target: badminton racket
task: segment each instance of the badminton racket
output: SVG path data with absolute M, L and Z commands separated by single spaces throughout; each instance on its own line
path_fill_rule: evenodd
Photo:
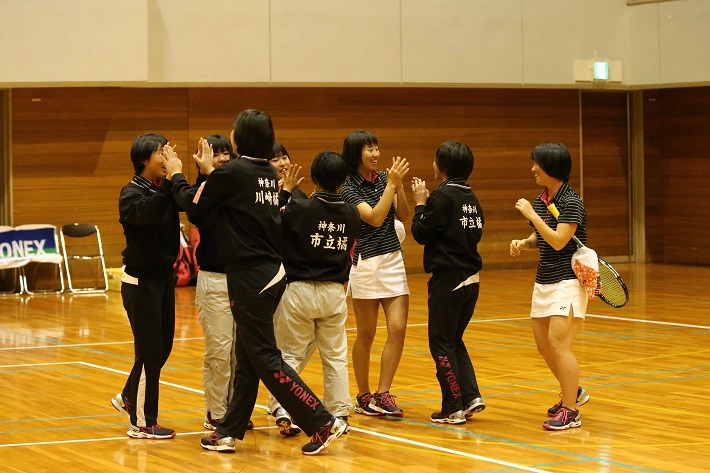
M 601 289 L 599 296 L 605 303 L 614 308 L 621 308 L 628 302 L 629 296 L 628 290 L 623 280 L 617 271 L 608 263 L 600 257 L 598 257 L 599 269 L 599 275 L 601 279 Z M 559 212 L 554 203 L 547 207 L 551 214 L 557 219 L 559 218 Z M 572 237 L 577 246 L 581 248 L 585 246 L 574 234 Z

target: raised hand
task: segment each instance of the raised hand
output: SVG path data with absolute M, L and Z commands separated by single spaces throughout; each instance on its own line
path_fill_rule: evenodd
M 414 196 L 415 205 L 425 205 L 427 200 L 429 196 L 429 191 L 427 190 L 425 181 L 422 180 L 417 177 L 412 177 L 412 189 Z
M 406 159 L 398 156 L 393 158 L 392 165 L 390 168 L 387 168 L 388 177 L 388 185 L 391 185 L 397 187 L 401 186 L 404 176 L 408 173 L 409 169 L 409 164 Z
M 200 174 L 207 176 L 214 170 L 214 164 L 213 160 L 214 156 L 214 152 L 212 146 L 203 138 L 198 139 L 197 152 L 192 155 L 200 171 Z
M 536 215 L 534 211 L 532 206 L 528 200 L 521 198 L 515 203 L 515 208 L 520 211 L 522 215 L 526 217 L 528 220 L 532 220 L 532 218 Z
M 166 162 L 167 179 L 170 180 L 174 174 L 181 173 L 182 171 L 182 163 L 180 159 L 175 151 L 176 145 L 172 146 L 168 143 L 163 146 L 163 156 Z
M 299 177 L 299 173 L 301 170 L 301 166 L 296 164 L 291 164 L 288 169 L 284 170 L 283 184 L 282 188 L 286 191 L 292 193 L 295 189 L 299 187 L 305 177 Z

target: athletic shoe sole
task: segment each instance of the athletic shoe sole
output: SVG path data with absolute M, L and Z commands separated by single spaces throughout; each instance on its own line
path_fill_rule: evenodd
M 130 417 L 129 413 L 127 412 L 125 408 L 125 404 L 123 402 L 120 398 L 120 394 L 111 399 L 111 403 L 114 408 L 120 413 L 122 413 Z
M 146 433 L 141 431 L 136 431 L 130 430 L 127 432 L 127 436 L 136 439 L 151 439 L 156 440 L 171 439 L 175 437 L 176 433 L 174 432 L 169 435 L 155 435 Z
M 301 429 L 297 426 L 293 424 L 291 419 L 286 416 L 281 416 L 276 419 L 276 424 L 280 430 L 280 434 L 288 437 L 295 436 L 301 433 Z
M 463 419 L 452 419 L 448 418 L 436 419 L 432 417 L 430 420 L 435 423 L 438 423 L 456 425 L 465 424 L 467 420 Z
M 572 428 L 576 428 L 581 426 L 582 424 L 581 420 L 579 421 L 571 422 L 571 423 L 561 426 L 552 426 L 547 423 L 543 423 L 543 427 L 547 430 L 551 430 L 555 431 L 566 430 Z
M 404 415 L 403 411 L 397 412 L 390 412 L 386 410 L 375 405 L 370 405 L 369 408 L 377 411 L 377 415 L 383 415 L 387 417 L 398 418 L 402 418 L 405 416 Z
M 486 406 L 481 400 L 480 402 L 471 406 L 464 410 L 464 411 L 466 418 L 468 418 L 472 416 L 472 414 L 480 412 L 484 410 L 485 410 Z
M 385 414 L 383 414 L 379 412 L 370 412 L 359 406 L 357 406 L 353 408 L 355 412 L 361 414 L 368 416 L 381 416 Z
M 201 443 L 202 448 L 206 450 L 212 451 L 216 451 L 222 453 L 235 453 L 237 448 L 233 447 L 220 445 L 205 445 Z

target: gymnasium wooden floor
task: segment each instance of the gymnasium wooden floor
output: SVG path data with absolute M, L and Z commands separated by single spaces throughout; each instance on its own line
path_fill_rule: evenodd
M 134 440 L 126 437 L 127 420 L 113 409 L 109 400 L 123 385 L 132 363 L 132 338 L 118 292 L 97 296 L 9 296 L 0 299 L 0 472 L 176 471 L 401 472 L 710 472 L 710 412 L 710 298 L 707 291 L 710 267 L 618 264 L 632 292 L 629 306 L 615 311 L 597 300 L 590 303 L 589 314 L 575 345 L 582 372 L 582 383 L 592 398 L 582 409 L 582 428 L 552 433 L 541 428 L 548 407 L 558 400 L 558 388 L 535 349 L 527 315 L 535 270 L 484 271 L 481 275 L 481 297 L 466 337 L 488 408 L 463 426 L 434 425 L 428 416 L 439 407 L 439 392 L 427 346 L 425 275 L 411 275 L 412 298 L 405 352 L 392 390 L 406 415 L 402 421 L 351 415 L 352 432 L 333 443 L 326 454 L 308 458 L 299 452 L 306 435 L 283 439 L 263 409 L 267 393 L 262 389 L 252 418 L 257 427 L 238 443 L 235 455 L 201 450 L 203 407 L 201 383 L 202 334 L 193 303 L 194 288 L 177 288 L 178 316 L 174 350 L 161 376 L 160 423 L 177 430 L 177 438 L 167 441 Z M 316 391 L 321 393 L 320 363 L 316 356 L 303 376 Z M 386 330 L 380 329 L 373 354 L 377 358 Z M 353 315 L 348 322 L 350 343 L 355 338 Z M 351 394 L 356 392 L 351 372 Z

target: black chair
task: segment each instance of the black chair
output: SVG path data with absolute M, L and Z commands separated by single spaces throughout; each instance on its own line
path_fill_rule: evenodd
M 99 229 L 95 224 L 83 224 L 75 223 L 64 225 L 60 228 L 60 236 L 69 289 L 73 293 L 96 293 L 108 291 L 108 282 L 102 244 Z M 76 284 L 80 280 L 83 284 Z

